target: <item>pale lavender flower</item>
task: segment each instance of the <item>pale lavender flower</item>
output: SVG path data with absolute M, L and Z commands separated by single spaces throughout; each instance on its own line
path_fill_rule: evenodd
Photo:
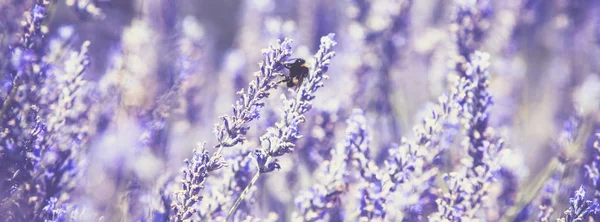
M 379 169 L 371 160 L 366 166 L 361 167 L 361 179 L 358 184 L 359 188 L 359 198 L 360 202 L 359 207 L 360 215 L 359 220 L 364 221 L 370 221 L 375 220 L 380 221 L 386 219 L 386 212 L 390 209 L 386 209 L 390 206 L 386 206 L 386 201 L 390 192 L 395 184 L 390 179 L 389 174 L 385 171 Z
M 412 0 L 380 0 L 376 1 L 352 1 L 352 5 L 348 9 L 351 21 L 348 29 L 352 43 L 352 50 L 356 52 L 350 55 L 351 62 L 346 63 L 355 76 L 355 90 L 352 94 L 353 103 L 357 106 L 363 108 L 367 113 L 376 112 L 378 118 L 372 121 L 378 126 L 384 126 L 389 128 L 391 132 L 382 132 L 375 137 L 377 143 L 387 145 L 393 137 L 399 135 L 398 118 L 393 112 L 393 101 L 391 92 L 394 87 L 394 80 L 393 67 L 400 62 L 400 52 L 408 36 L 410 12 L 413 2 Z
M 104 19 L 106 15 L 103 12 L 97 5 L 97 0 L 66 0 L 65 3 L 67 6 L 72 8 L 77 14 L 80 18 L 85 19 L 90 18 L 90 17 L 94 19 Z
M 212 158 L 205 149 L 205 144 L 199 144 L 198 149 L 194 150 L 193 158 L 185 161 L 186 165 L 183 171 L 182 189 L 176 196 L 174 202 L 171 207 L 172 209 L 172 218 L 180 221 L 185 220 L 189 220 L 198 210 L 193 206 L 202 199 L 200 192 L 204 185 L 203 185 L 209 173 L 223 167 L 224 163 Z
M 54 197 L 53 197 L 48 200 L 48 205 L 46 205 L 43 209 L 43 210 L 45 214 L 46 215 L 44 220 L 45 222 L 56 221 L 64 221 L 65 219 L 66 214 L 66 210 L 63 205 L 61 208 L 57 203 L 58 199 Z
M 355 109 L 347 121 L 347 126 L 344 141 L 337 144 L 335 148 L 331 150 L 331 159 L 320 164 L 315 174 L 316 183 L 311 186 L 308 190 L 302 192 L 296 197 L 295 202 L 300 211 L 295 213 L 294 219 L 301 221 L 322 221 L 331 220 L 340 217 L 340 215 L 330 215 L 335 210 L 341 208 L 341 196 L 346 192 L 351 181 L 358 179 L 356 175 L 363 171 L 362 165 L 366 165 L 368 160 L 365 155 L 368 155 L 368 146 L 369 140 L 366 127 L 366 121 L 362 110 Z M 357 164 L 352 167 L 352 163 Z
M 459 71 L 461 76 L 465 76 L 466 74 L 465 64 L 471 61 L 471 54 L 480 48 L 489 25 L 488 25 L 490 18 L 493 14 L 492 5 L 489 0 L 456 0 L 456 9 L 451 28 L 456 34 L 456 41 L 458 52 L 464 61 L 457 64 L 457 71 Z
M 474 171 L 476 167 L 487 165 L 485 153 L 488 151 L 486 147 L 494 143 L 491 129 L 488 125 L 489 115 L 489 109 L 493 103 L 492 98 L 488 91 L 489 81 L 489 54 L 477 51 L 471 57 L 470 62 L 467 66 L 466 77 L 472 84 L 473 88 L 469 91 L 467 100 L 464 105 L 463 117 L 465 121 L 463 122 L 468 139 L 469 146 L 467 151 L 472 158 L 473 163 L 471 167 Z
M 587 182 L 590 185 L 594 188 L 594 194 L 596 197 L 600 197 L 600 133 L 595 134 L 596 138 L 593 143 L 592 153 L 591 158 L 591 163 L 584 165 L 585 170 L 585 174 Z
M 465 79 L 460 79 L 448 93 L 439 97 L 438 102 L 428 110 L 427 114 L 421 122 L 413 127 L 414 135 L 412 139 L 402 138 L 399 145 L 393 144 L 388 150 L 389 155 L 385 163 L 386 170 L 390 176 L 390 180 L 396 185 L 392 188 L 392 197 L 389 198 L 391 207 L 387 214 L 392 218 L 401 218 L 405 216 L 401 211 L 395 209 L 406 209 L 410 208 L 413 213 L 421 214 L 423 207 L 431 202 L 428 198 L 422 198 L 432 187 L 432 180 L 438 172 L 439 165 L 444 163 L 440 161 L 440 156 L 447 150 L 452 143 L 458 131 L 459 127 L 458 117 L 462 111 L 462 104 L 466 98 L 468 90 L 472 88 L 470 82 Z
M 359 175 L 358 180 L 359 219 L 368 221 L 375 220 L 383 220 L 386 216 L 386 200 L 387 196 L 394 185 L 390 179 L 389 174 L 379 169 L 375 163 L 370 157 L 370 137 L 367 128 L 367 122 L 362 110 L 354 110 L 348 121 L 346 136 L 346 147 L 348 147 L 348 160 L 353 170 L 349 172 L 358 171 Z
M 537 221 L 546 222 L 550 221 L 550 216 L 555 212 L 553 200 L 558 190 L 560 183 L 560 171 L 556 171 L 548 181 L 545 185 L 540 196 L 541 196 L 539 203 L 539 211 L 537 217 Z
M 72 52 L 65 63 L 63 73 L 57 72 L 51 77 L 58 82 L 50 84 L 56 86 L 48 90 L 56 92 L 57 96 L 49 105 L 48 109 L 50 113 L 44 117 L 47 121 L 44 127 L 44 134 L 39 149 L 38 161 L 34 170 L 33 180 L 40 188 L 37 193 L 42 200 L 56 199 L 52 204 L 59 205 L 69 201 L 69 195 L 74 189 L 85 163 L 84 157 L 89 133 L 86 126 L 89 122 L 89 104 L 85 102 L 85 95 L 88 91 L 88 83 L 83 79 L 83 75 L 89 66 L 88 47 L 90 42 L 84 42 L 79 52 Z M 48 220 L 48 215 L 40 214 L 38 215 Z
M 468 219 L 473 218 L 481 206 L 485 204 L 489 188 L 494 179 L 494 175 L 500 170 L 498 155 L 503 146 L 502 140 L 495 137 L 493 130 L 488 124 L 489 108 L 492 104 L 491 97 L 487 91 L 489 74 L 488 75 L 489 57 L 487 53 L 475 52 L 471 57 L 471 62 L 467 64 L 466 78 L 473 86 L 467 91 L 467 97 L 463 105 L 464 110 L 460 113 L 466 137 L 463 143 L 470 158 L 469 163 L 457 172 L 446 176 L 446 183 L 448 187 L 448 192 L 439 197 L 437 201 L 438 205 L 438 212 L 429 218 L 437 221 L 454 220 L 458 218 Z
M 315 170 L 324 161 L 332 158 L 331 150 L 335 149 L 336 124 L 341 113 L 338 106 L 331 109 L 324 109 L 314 110 L 319 114 L 308 116 L 306 126 L 300 129 L 307 132 L 304 141 L 298 145 L 298 149 L 299 153 L 306 164 L 310 169 L 311 172 Z
M 232 216 L 246 194 L 253 186 L 261 174 L 269 173 L 275 170 L 281 168 L 276 158 L 292 152 L 295 147 L 295 142 L 302 137 L 297 129 L 299 124 L 305 122 L 305 118 L 304 113 L 310 110 L 312 101 L 315 97 L 315 92 L 324 85 L 322 80 L 328 78 L 325 74 L 327 72 L 331 58 L 336 54 L 331 50 L 337 43 L 333 40 L 334 34 L 332 33 L 321 38 L 321 43 L 318 51 L 314 57 L 312 69 L 307 78 L 295 93 L 292 98 L 288 99 L 283 94 L 281 97 L 283 101 L 282 119 L 267 129 L 266 133 L 260 137 L 261 147 L 256 149 L 253 153 L 258 169 L 251 181 L 244 191 L 230 210 L 228 217 Z
M 249 145 L 243 145 L 240 150 L 226 150 L 224 156 L 226 168 L 220 171 L 218 175 L 211 176 L 211 180 L 207 181 L 206 188 L 206 193 L 200 205 L 198 216 L 204 219 L 223 220 L 227 215 L 227 211 L 232 205 L 235 198 L 239 197 L 243 190 L 250 182 L 253 172 L 257 170 L 251 158 L 251 150 Z M 249 215 L 249 204 L 242 204 L 239 212 L 245 212 L 235 216 Z
M 439 211 L 429 216 L 429 221 L 462 221 L 464 216 L 471 210 L 467 202 L 468 202 L 471 197 L 472 190 L 474 185 L 467 180 L 464 175 L 460 175 L 456 173 L 445 174 L 443 178 L 449 191 L 448 193 L 443 193 L 436 201 Z

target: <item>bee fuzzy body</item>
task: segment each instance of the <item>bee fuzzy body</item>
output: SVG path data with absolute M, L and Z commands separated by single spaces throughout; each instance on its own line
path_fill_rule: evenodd
M 289 74 L 281 81 L 279 82 L 286 82 L 287 87 L 296 87 L 297 90 L 300 86 L 301 86 L 304 79 L 308 77 L 309 70 L 304 59 L 298 58 L 299 59 L 294 59 L 289 62 L 287 62 L 283 65 L 289 70 Z

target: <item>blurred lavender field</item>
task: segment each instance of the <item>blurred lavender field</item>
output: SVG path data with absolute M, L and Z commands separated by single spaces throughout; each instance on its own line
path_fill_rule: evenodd
M 0 0 L 0 221 L 546 221 L 600 221 L 600 1 L 596 0 L 246 0 Z

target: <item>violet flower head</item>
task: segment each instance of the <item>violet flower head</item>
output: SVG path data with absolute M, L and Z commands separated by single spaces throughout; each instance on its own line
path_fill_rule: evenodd
M 99 0 L 66 0 L 65 3 L 66 5 L 74 10 L 80 18 L 85 19 L 89 18 L 96 19 L 104 19 L 106 16 L 103 12 L 101 8 L 98 7 L 96 3 Z
M 226 150 L 224 156 L 227 167 L 220 171 L 218 175 L 211 176 L 211 180 L 206 185 L 206 194 L 203 198 L 198 213 L 200 218 L 212 220 L 223 220 L 227 215 L 227 211 L 231 206 L 237 197 L 239 197 L 243 190 L 249 183 L 256 169 L 253 161 L 250 157 L 251 151 L 250 146 L 245 145 L 239 150 Z M 239 210 L 235 218 L 245 215 L 238 213 L 241 212 L 248 213 L 249 210 L 247 205 L 242 205 Z
M 366 128 L 366 120 L 362 110 L 355 109 L 347 121 L 347 126 L 344 141 L 338 143 L 336 147 L 331 150 L 331 159 L 326 161 L 321 164 L 315 173 L 316 181 L 308 190 L 302 192 L 296 197 L 295 202 L 299 211 L 295 213 L 295 219 L 302 221 L 322 221 L 333 220 L 340 215 L 331 215 L 333 209 L 341 207 L 341 196 L 346 192 L 351 181 L 356 179 L 356 173 L 362 172 L 361 164 L 366 165 L 368 160 L 366 157 L 368 149 L 368 142 L 369 140 Z M 355 166 L 349 163 L 355 163 Z
M 223 167 L 224 163 L 216 160 L 220 158 L 212 158 L 205 149 L 205 144 L 199 144 L 197 149 L 195 149 L 191 160 L 186 159 L 185 162 L 186 166 L 183 171 L 182 188 L 176 195 L 172 208 L 173 214 L 173 218 L 179 221 L 190 219 L 198 210 L 193 206 L 202 199 L 200 192 L 209 173 Z
M 593 148 L 591 158 L 592 158 L 591 163 L 584 165 L 585 169 L 585 174 L 588 184 L 589 184 L 595 189 L 594 192 L 596 196 L 600 196 L 600 133 L 599 133 L 595 135 L 596 139 L 593 144 Z
M 555 211 L 554 207 L 553 198 L 558 191 L 560 183 L 560 174 L 557 170 L 545 185 L 540 196 L 541 196 L 539 203 L 539 212 L 537 216 L 537 221 L 548 222 L 552 214 Z
M 489 109 L 493 103 L 492 98 L 488 91 L 489 81 L 489 73 L 488 69 L 490 65 L 489 58 L 489 54 L 477 51 L 471 57 L 471 62 L 467 64 L 466 77 L 472 84 L 472 88 L 469 92 L 464 108 L 465 109 L 462 113 L 465 119 L 464 126 L 467 130 L 467 134 L 469 142 L 468 154 L 473 158 L 473 169 L 479 166 L 485 165 L 484 153 L 486 152 L 486 148 L 492 141 L 490 140 L 492 135 L 488 126 L 489 114 Z
M 231 147 L 246 140 L 245 136 L 249 128 L 245 124 L 255 119 L 259 118 L 259 111 L 265 105 L 261 100 L 269 96 L 269 90 L 275 88 L 276 84 L 273 80 L 282 74 L 278 72 L 284 68 L 283 63 L 292 53 L 291 44 L 292 40 L 286 39 L 272 46 L 267 50 L 263 51 L 264 60 L 260 64 L 260 71 L 255 73 L 255 78 L 250 84 L 246 92 L 243 90 L 239 91 L 240 98 L 233 107 L 233 116 L 228 115 L 221 117 L 222 123 L 215 126 L 216 137 L 219 143 L 216 147 Z
M 386 215 L 386 198 L 393 185 L 387 172 L 380 170 L 373 160 L 370 160 L 370 139 L 367 127 L 367 122 L 362 110 L 355 109 L 347 122 L 348 124 L 346 131 L 346 144 L 348 156 L 348 160 L 351 168 L 349 174 L 358 171 L 359 176 L 353 180 L 358 180 L 358 184 L 359 220 L 365 220 L 384 219 Z
M 365 167 L 370 158 L 370 150 L 369 148 L 370 144 L 370 140 L 367 128 L 367 122 L 365 117 L 363 111 L 358 109 L 354 109 L 350 117 L 347 121 L 346 138 L 346 147 L 348 147 L 348 155 L 351 161 L 355 162 L 360 167 Z
M 7 66 L 4 85 L 9 91 L 0 101 L 0 178 L 7 178 L 0 181 L 0 211 L 7 213 L 3 216 L 9 220 L 32 220 L 36 216 L 31 209 L 35 202 L 30 202 L 27 197 L 36 196 L 34 189 L 26 190 L 27 186 L 33 186 L 30 182 L 35 161 L 32 157 L 37 154 L 35 149 L 36 141 L 45 134 L 42 119 L 45 106 L 42 101 L 44 96 L 40 89 L 43 88 L 49 65 L 42 60 L 44 53 L 44 39 L 46 31 L 43 24 L 46 19 L 50 1 L 46 0 L 37 0 L 26 14 L 22 24 L 23 31 L 19 36 L 18 42 L 10 47 L 10 55 L 6 56 L 9 60 Z
M 57 204 L 58 200 L 57 198 L 53 197 L 49 200 L 48 201 L 48 205 L 46 205 L 43 209 L 44 213 L 46 216 L 44 220 L 45 222 L 66 221 L 66 219 L 67 213 L 65 208 L 63 205 L 62 207 Z
M 452 31 L 456 32 L 456 43 L 458 47 L 459 54 L 467 61 L 464 62 L 470 62 L 470 55 L 479 49 L 489 25 L 488 24 L 493 12 L 491 2 L 488 0 L 457 0 L 456 10 L 453 18 L 454 22 L 451 27 Z
M 175 201 L 172 205 L 173 217 L 179 220 L 190 219 L 197 211 L 197 207 L 193 206 L 201 200 L 200 190 L 203 189 L 204 183 L 210 172 L 220 169 L 226 164 L 222 157 L 221 150 L 224 147 L 231 147 L 243 142 L 246 140 L 245 136 L 249 128 L 245 124 L 258 118 L 260 109 L 265 105 L 261 100 L 271 95 L 268 91 L 276 87 L 275 78 L 280 75 L 279 71 L 284 68 L 283 63 L 292 53 L 290 44 L 292 40 L 286 39 L 275 45 L 271 45 L 269 49 L 263 51 L 264 60 L 260 65 L 260 71 L 255 73 L 255 80 L 251 81 L 246 93 L 242 90 L 239 92 L 240 98 L 233 107 L 233 116 L 225 116 L 221 117 L 223 123 L 215 125 L 215 132 L 219 144 L 214 147 L 219 149 L 210 157 L 203 144 L 198 149 L 194 151 L 194 156 L 192 160 L 187 160 L 183 172 L 182 190 L 177 191 Z
M 471 57 L 471 62 L 467 64 L 466 78 L 470 85 L 468 90 L 466 99 L 463 104 L 463 111 L 460 113 L 466 137 L 463 145 L 466 147 L 468 155 L 471 157 L 469 163 L 458 171 L 445 176 L 449 192 L 441 195 L 436 202 L 438 203 L 438 212 L 431 217 L 439 221 L 454 220 L 457 218 L 474 218 L 476 212 L 480 209 L 488 195 L 488 190 L 494 180 L 494 176 L 500 169 L 498 157 L 500 151 L 503 147 L 503 141 L 495 136 L 492 128 L 488 126 L 488 122 L 489 108 L 492 104 L 491 97 L 487 89 L 489 74 L 488 75 L 489 58 L 488 54 L 477 51 Z
M 389 175 L 386 171 L 380 170 L 374 162 L 370 161 L 366 166 L 361 167 L 361 179 L 358 184 L 359 188 L 359 208 L 360 214 L 359 218 L 361 221 L 384 220 L 386 217 L 387 210 L 386 201 L 390 192 L 395 184 L 391 182 Z
M 438 208 L 438 212 L 432 214 L 429 218 L 430 221 L 462 221 L 464 216 L 470 208 L 467 203 L 470 198 L 471 191 L 473 184 L 469 183 L 464 177 L 456 173 L 451 173 L 443 176 L 443 178 L 450 192 L 442 194 L 436 201 Z
M 459 128 L 459 122 L 458 118 L 463 109 L 462 104 L 466 97 L 468 91 L 471 87 L 469 82 L 465 79 L 461 79 L 455 83 L 448 93 L 443 95 L 438 98 L 438 102 L 428 111 L 429 115 L 425 116 L 418 124 L 413 127 L 414 134 L 413 138 L 402 138 L 399 145 L 393 144 L 388 150 L 389 155 L 385 162 L 385 166 L 391 180 L 395 185 L 392 189 L 393 192 L 400 193 L 405 197 L 404 201 L 396 201 L 397 207 L 406 207 L 422 201 L 415 202 L 406 200 L 415 200 L 414 195 L 420 196 L 424 192 L 431 187 L 422 185 L 422 183 L 428 183 L 437 173 L 437 168 L 441 163 L 438 158 L 451 146 Z
M 44 136 L 38 139 L 39 143 L 34 150 L 37 153 L 33 178 L 36 184 L 40 187 L 37 194 L 41 200 L 46 200 L 60 207 L 69 200 L 69 195 L 75 188 L 76 182 L 81 173 L 85 164 L 85 154 L 88 130 L 85 124 L 89 124 L 89 109 L 90 104 L 85 102 L 85 99 L 89 84 L 83 79 L 83 75 L 90 65 L 88 54 L 88 48 L 90 43 L 85 41 L 78 52 L 71 52 L 62 69 L 62 73 L 57 70 L 51 78 L 57 82 L 48 81 L 46 87 L 50 94 L 55 94 L 56 98 L 48 102 L 48 113 L 43 117 L 47 120 L 44 126 Z M 50 201 L 53 197 L 56 201 Z M 52 215 L 46 215 L 45 219 Z
M 274 158 L 293 152 L 295 146 L 294 142 L 302 137 L 298 131 L 298 124 L 304 122 L 304 114 L 311 109 L 311 102 L 315 97 L 315 92 L 324 85 L 322 80 L 328 78 L 325 74 L 327 72 L 331 58 L 336 54 L 331 50 L 337 43 L 333 40 L 334 34 L 330 34 L 321 38 L 321 43 L 318 51 L 314 57 L 314 63 L 308 78 L 299 89 L 292 98 L 289 99 L 282 95 L 284 102 L 283 115 L 282 119 L 273 126 L 267 129 L 267 133 L 260 137 L 262 148 L 255 150 L 255 157 L 261 173 L 268 173 L 281 167 Z
M 586 189 L 583 185 L 575 192 L 574 196 L 569 199 L 570 207 L 564 213 L 565 217 L 558 219 L 559 222 L 578 222 L 589 221 L 591 216 L 595 216 L 597 217 L 600 212 L 600 207 L 598 202 L 594 202 L 590 200 L 585 200 Z

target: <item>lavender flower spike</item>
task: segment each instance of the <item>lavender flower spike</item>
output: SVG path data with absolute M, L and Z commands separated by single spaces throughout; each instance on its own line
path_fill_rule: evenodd
M 595 190 L 594 189 L 595 196 L 600 196 L 600 133 L 595 134 L 596 138 L 596 139 L 593 144 L 592 158 L 591 163 L 584 165 L 585 169 L 585 173 L 586 179 L 589 185 L 591 185 Z
M 300 210 L 293 215 L 294 220 L 303 221 L 331 221 L 335 215 L 329 215 L 330 211 L 339 206 L 341 195 L 344 194 L 351 180 L 347 178 L 359 173 L 350 168 L 349 164 L 353 161 L 361 165 L 368 162 L 367 156 L 369 141 L 366 131 L 366 121 L 362 110 L 356 109 L 347 121 L 348 125 L 346 129 L 344 141 L 338 143 L 335 149 L 331 149 L 331 160 L 326 161 L 320 165 L 315 174 L 317 183 L 313 185 L 306 191 L 301 192 L 294 202 Z
M 254 156 L 256 160 L 259 170 L 252 179 L 250 183 L 238 199 L 230 211 L 227 220 L 231 216 L 246 194 L 258 179 L 261 173 L 268 173 L 280 168 L 280 166 L 275 158 L 285 154 L 293 152 L 295 146 L 294 142 L 302 137 L 298 132 L 298 124 L 304 122 L 305 118 L 303 114 L 311 109 L 311 101 L 315 98 L 314 93 L 323 86 L 322 80 L 329 77 L 323 74 L 327 73 L 331 58 L 336 54 L 331 49 L 338 43 L 333 39 L 335 34 L 331 33 L 321 38 L 321 43 L 318 51 L 314 56 L 314 64 L 307 80 L 304 82 L 296 93 L 294 98 L 287 99 L 283 94 L 282 97 L 284 105 L 283 111 L 283 118 L 272 127 L 268 128 L 266 133 L 260 137 L 262 147 L 254 151 Z
M 193 206 L 201 200 L 200 191 L 203 187 L 203 184 L 209 172 L 216 170 L 224 166 L 224 162 L 214 162 L 214 158 L 210 158 L 209 154 L 205 149 L 205 143 L 198 144 L 198 148 L 194 152 L 192 160 L 185 160 L 186 167 L 183 172 L 182 190 L 178 192 L 172 206 L 173 214 L 177 221 L 189 220 L 196 212 L 196 210 Z
M 562 222 L 576 222 L 591 221 L 589 217 L 594 216 L 599 216 L 600 212 L 600 205 L 596 202 L 591 201 L 589 200 L 585 200 L 585 196 L 586 192 L 585 188 L 583 185 L 575 192 L 575 196 L 569 199 L 570 207 L 565 212 L 566 217 L 556 220 Z
M 84 128 L 89 116 L 89 104 L 83 102 L 89 83 L 83 79 L 83 75 L 89 67 L 90 63 L 88 53 L 89 41 L 85 41 L 82 45 L 80 51 L 71 53 L 64 66 L 64 74 L 55 76 L 58 81 L 53 84 L 46 83 L 48 90 L 57 93 L 56 98 L 49 106 L 50 113 L 46 116 L 47 122 L 45 127 L 44 138 L 35 150 L 41 156 L 37 156 L 38 161 L 34 170 L 34 179 L 37 185 L 43 188 L 38 190 L 37 196 L 43 201 L 51 205 L 61 208 L 68 200 L 69 195 L 75 188 L 77 177 L 80 176 L 85 163 L 86 137 L 89 131 Z M 43 213 L 38 216 L 43 216 L 48 220 L 53 215 L 44 215 Z
M 300 87 L 299 91 L 295 94 L 295 98 L 288 99 L 282 94 L 282 98 L 284 102 L 283 117 L 279 122 L 275 123 L 275 126 L 267 129 L 267 133 L 260 137 L 262 147 L 256 151 L 257 162 L 261 173 L 268 173 L 279 167 L 274 158 L 293 152 L 295 146 L 294 142 L 302 137 L 298 132 L 298 124 L 304 122 L 304 113 L 311 109 L 311 101 L 315 98 L 314 93 L 323 86 L 322 80 L 329 77 L 323 74 L 327 71 L 331 58 L 336 54 L 330 49 L 337 44 L 333 39 L 334 34 L 330 34 L 322 37 L 319 51 L 315 54 L 314 58 L 315 64 L 314 64 L 307 82 Z
M 215 126 L 215 131 L 219 144 L 214 147 L 219 148 L 219 154 L 222 147 L 231 147 L 239 143 L 243 143 L 249 127 L 244 125 L 253 120 L 259 118 L 259 111 L 265 104 L 260 100 L 269 96 L 269 90 L 276 87 L 276 83 L 273 80 L 280 75 L 279 71 L 284 68 L 282 63 L 292 54 L 291 45 L 292 39 L 284 39 L 282 43 L 278 40 L 278 45 L 271 45 L 269 49 L 263 51 L 264 58 L 260 65 L 260 71 L 254 74 L 256 78 L 250 83 L 246 93 L 244 90 L 239 91 L 240 98 L 233 107 L 233 116 L 225 116 L 221 117 L 222 123 Z
M 284 68 L 283 63 L 291 54 L 291 39 L 286 39 L 281 42 L 279 40 L 277 45 L 271 45 L 269 49 L 263 51 L 263 62 L 260 63 L 260 71 L 255 73 L 256 78 L 250 83 L 246 93 L 242 90 L 239 92 L 240 98 L 233 107 L 233 116 L 225 116 L 221 117 L 223 123 L 215 125 L 215 132 L 219 144 L 214 147 L 219 149 L 210 157 L 203 144 L 199 149 L 194 151 L 194 156 L 192 160 L 186 160 L 186 166 L 184 170 L 184 177 L 182 183 L 182 190 L 177 193 L 175 200 L 171 207 L 174 212 L 174 217 L 178 220 L 184 220 L 189 219 L 197 212 L 193 205 L 201 200 L 199 193 L 203 186 L 206 178 L 210 172 L 221 168 L 225 165 L 225 161 L 222 157 L 221 152 L 223 147 L 231 147 L 243 142 L 246 140 L 245 136 L 249 128 L 245 124 L 255 119 L 259 118 L 259 111 L 264 105 L 261 99 L 268 97 L 269 91 L 277 86 L 273 80 L 280 75 L 279 71 Z
M 488 69 L 489 65 L 489 54 L 476 51 L 471 57 L 471 62 L 467 64 L 466 78 L 471 85 L 467 93 L 467 99 L 463 105 L 464 109 L 460 117 L 463 122 L 463 126 L 466 137 L 463 145 L 466 149 L 469 156 L 471 157 L 468 165 L 464 166 L 457 172 L 451 173 L 444 178 L 449 189 L 449 193 L 442 194 L 437 200 L 438 206 L 438 212 L 429 217 L 431 221 L 441 221 L 463 219 L 473 219 L 478 210 L 485 204 L 484 201 L 488 196 L 488 189 L 494 181 L 494 175 L 501 169 L 497 158 L 503 146 L 503 141 L 495 136 L 492 128 L 488 126 L 489 109 L 492 104 L 492 98 L 488 91 L 489 79 Z

